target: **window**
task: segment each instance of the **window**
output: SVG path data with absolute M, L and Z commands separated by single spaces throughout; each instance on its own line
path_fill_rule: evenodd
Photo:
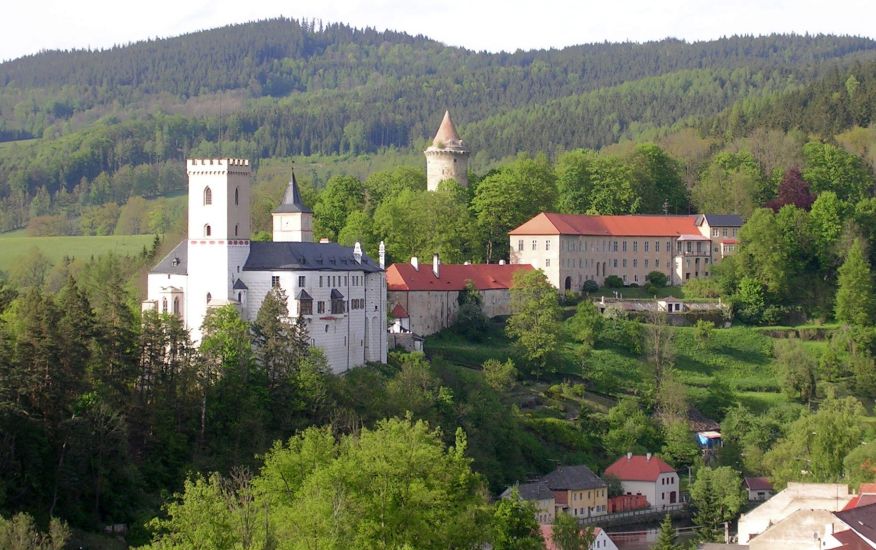
M 722 231 L 723 236 L 726 237 L 728 236 L 729 230 L 728 228 L 723 228 Z
M 616 268 L 618 267 L 618 261 L 615 257 L 615 259 L 613 259 L 613 267 Z
M 238 205 L 239 203 L 239 188 L 235 188 L 235 193 L 234 197 L 235 205 Z
M 647 269 L 649 266 L 649 259 L 645 258 L 647 259 L 644 259 L 644 267 Z
M 712 236 L 715 237 L 719 237 L 720 235 L 719 229 L 717 228 L 713 228 L 712 232 Z
M 737 230 L 738 229 L 734 228 L 732 230 L 732 236 L 735 237 L 737 236 Z
M 212 192 L 209 186 L 204 189 L 203 198 L 203 203 L 206 207 L 206 205 L 211 205 L 212 203 Z
M 344 314 L 346 309 L 345 306 L 345 301 L 342 299 L 331 299 L 331 314 Z
M 613 252 L 617 252 L 618 250 L 618 241 L 613 241 L 613 249 L 612 247 Z
M 319 276 L 319 287 L 322 288 L 323 286 L 323 276 Z
M 622 261 L 622 265 L 624 269 L 625 268 L 627 267 L 627 260 L 625 257 Z
M 550 250 L 550 240 L 546 240 L 545 243 L 545 250 L 548 251 Z
M 306 286 L 306 276 L 298 276 L 298 285 L 299 287 L 303 287 Z
M 524 242 L 521 238 L 519 241 L 518 239 L 518 251 L 523 251 L 524 247 Z
M 173 312 L 176 316 L 180 314 L 180 304 L 179 297 L 175 297 L 173 303 Z
M 666 241 L 666 250 L 667 252 L 671 252 L 672 250 L 671 245 L 671 241 Z
M 623 241 L 622 244 L 622 250 L 623 252 L 627 252 L 627 241 Z
M 655 259 L 654 262 L 654 267 L 658 269 L 660 264 L 659 259 Z
M 207 223 L 204 227 L 204 236 L 206 237 L 210 237 L 211 235 L 211 226 L 208 224 Z
M 550 260 L 549 258 L 545 260 L 545 267 L 550 267 Z
M 299 315 L 312 315 L 313 311 L 313 299 L 300 299 L 299 302 Z
M 208 292 L 206 296 L 206 301 L 208 305 L 212 298 L 211 293 Z
M 280 286 L 280 277 L 278 276 L 272 276 L 271 279 L 271 287 L 274 288 L 279 288 Z
M 636 268 L 637 266 L 637 259 L 633 259 L 633 265 L 632 263 L 633 268 Z
M 643 246 L 644 244 L 644 252 L 648 252 L 649 250 L 649 241 L 644 241 Z
M 168 302 L 166 297 L 163 297 L 162 300 L 162 313 L 167 313 L 168 311 Z
M 654 244 L 655 252 L 659 252 L 660 250 L 659 241 L 655 241 Z
M 537 242 L 536 240 L 532 240 L 532 249 L 533 251 L 537 250 Z
M 239 230 L 239 225 L 237 224 L 235 224 L 234 235 L 237 236 L 238 236 Z
M 325 313 L 325 305 L 324 301 L 318 301 L 317 304 L 317 314 L 321 314 Z

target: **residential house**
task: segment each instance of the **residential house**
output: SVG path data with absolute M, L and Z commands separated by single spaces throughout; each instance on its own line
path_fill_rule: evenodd
M 774 491 L 772 486 L 768 479 L 764 477 L 744 477 L 744 485 L 747 492 L 749 501 L 764 501 L 772 497 Z
M 604 474 L 616 477 L 621 483 L 625 494 L 645 496 L 651 507 L 657 509 L 662 509 L 680 503 L 679 486 L 679 477 L 675 470 L 663 460 L 649 453 L 645 455 L 635 455 L 629 453 L 617 460 L 605 470 Z
M 543 270 L 552 284 L 560 290 L 581 290 L 585 281 L 592 280 L 603 286 L 607 277 L 613 275 L 621 278 L 625 284 L 645 284 L 648 272 L 659 271 L 666 275 L 671 285 L 679 285 L 690 279 L 709 276 L 713 264 L 734 253 L 737 245 L 728 241 L 736 238 L 743 219 L 736 215 L 642 215 L 598 216 L 550 213 L 541 213 L 509 232 L 511 254 L 510 261 L 514 264 L 528 264 Z
M 516 488 L 521 499 L 532 502 L 536 508 L 536 518 L 539 524 L 552 524 L 556 516 L 556 511 L 554 494 L 546 484 L 542 481 L 537 481 L 533 482 L 518 484 L 507 489 L 499 496 L 504 499 L 510 498 Z
M 600 527 L 594 527 L 594 533 L 595 537 L 590 546 L 590 550 L 618 550 L 618 548 L 608 535 Z M 540 526 L 541 533 L 545 543 L 545 550 L 559 550 L 553 539 L 553 525 L 544 524 Z
M 430 266 L 421 264 L 416 256 L 408 263 L 394 263 L 386 270 L 389 309 L 399 316 L 392 320 L 393 324 L 422 336 L 428 336 L 452 325 L 455 321 L 459 306 L 458 299 L 469 280 L 474 285 L 481 300 L 481 307 L 486 317 L 492 317 L 511 314 L 510 293 L 514 273 L 525 270 L 531 270 L 532 266 L 521 264 L 443 264 L 436 253 Z
M 584 465 L 577 465 L 573 466 L 561 466 L 541 479 L 550 489 L 554 495 L 557 512 L 562 511 L 575 517 L 582 518 L 603 515 L 607 514 L 608 508 L 607 484 Z

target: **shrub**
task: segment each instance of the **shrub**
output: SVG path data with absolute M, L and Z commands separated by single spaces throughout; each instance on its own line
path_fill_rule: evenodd
M 582 290 L 584 292 L 588 292 L 590 293 L 599 291 L 599 285 L 593 280 L 587 280 L 583 283 Z
M 625 285 L 623 281 L 618 275 L 611 275 L 606 277 L 604 283 L 606 287 L 611 288 L 621 288 Z
M 652 285 L 657 288 L 665 287 L 668 281 L 666 274 L 660 271 L 650 271 L 646 276 L 646 280 Z

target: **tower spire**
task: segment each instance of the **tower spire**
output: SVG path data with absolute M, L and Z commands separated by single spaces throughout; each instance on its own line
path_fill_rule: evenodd
M 301 198 L 299 189 L 293 168 L 290 180 L 287 187 L 280 205 L 272 212 L 277 213 L 291 213 L 295 212 L 306 213 L 312 213 L 312 210 L 305 206 Z

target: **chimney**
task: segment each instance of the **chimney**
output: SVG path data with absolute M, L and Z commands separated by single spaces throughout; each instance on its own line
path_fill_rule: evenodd
M 631 460 L 632 456 L 632 454 L 633 453 L 629 452 L 627 454 L 627 459 L 628 461 Z
M 646 461 L 650 461 L 652 455 L 650 452 L 646 454 Z
M 415 271 L 419 271 L 419 267 L 418 258 L 415 256 L 411 258 L 410 262 Z
M 436 278 L 440 278 L 440 264 L 439 253 L 438 255 L 437 253 L 433 255 L 433 262 L 432 269 L 433 273 Z
M 356 262 L 361 264 L 362 260 L 362 250 L 360 242 L 356 241 L 358 242 L 355 242 L 353 254 Z
M 506 263 L 507 262 L 503 259 L 500 259 L 499 261 L 499 265 L 505 265 Z
M 379 265 L 381 269 L 385 269 L 385 255 L 386 253 L 384 241 L 380 241 L 379 246 Z

